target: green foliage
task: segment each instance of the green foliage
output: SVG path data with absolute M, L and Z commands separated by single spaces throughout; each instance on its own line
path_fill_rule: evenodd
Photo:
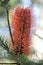
M 9 50 L 8 42 L 3 38 L 5 37 L 0 36 L 0 46 L 4 48 L 2 49 L 5 49 L 8 53 L 10 58 L 17 61 L 19 63 L 17 64 L 24 65 L 28 65 L 29 63 L 29 61 L 26 55 L 22 54 L 20 55 L 16 55 Z
M 19 57 L 19 61 L 21 64 L 22 65 L 26 65 L 28 63 L 28 59 L 26 55 L 25 54 L 21 54 Z
M 38 62 L 30 61 L 25 54 L 17 55 L 16 56 L 13 52 L 12 54 L 12 51 L 9 50 L 9 48 L 7 40 L 4 39 L 4 37 L 0 36 L 0 46 L 4 48 L 2 49 L 4 49 L 8 52 L 9 56 L 8 58 L 12 59 L 17 61 L 18 65 L 20 64 L 21 65 L 43 65 L 43 60 L 41 60 Z
M 17 6 L 17 5 L 22 3 L 21 0 L 10 0 L 9 3 L 10 7 L 14 7 Z
M 8 8 L 8 4 L 9 0 L 0 0 L 0 5 L 3 7 Z
M 5 8 L 9 8 L 14 7 L 18 4 L 21 4 L 21 0 L 0 0 L 0 5 Z
M 7 40 L 4 39 L 4 37 L 0 36 L 0 46 L 4 48 L 5 50 L 9 51 L 9 48 L 7 42 L 8 44 Z

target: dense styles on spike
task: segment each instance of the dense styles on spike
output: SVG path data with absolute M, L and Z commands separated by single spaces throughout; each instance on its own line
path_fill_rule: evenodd
M 31 9 L 27 8 L 23 9 L 25 8 L 21 8 L 20 7 L 16 8 L 14 11 L 13 9 L 12 18 L 11 24 L 12 32 L 13 39 L 15 43 L 13 44 L 14 43 L 10 43 L 10 46 L 14 48 L 13 49 L 12 51 L 16 54 L 20 54 L 24 53 L 24 54 L 28 55 L 30 51 L 30 40 L 31 42 L 30 38 L 30 34 L 31 26 L 32 19 L 31 15 L 32 17 L 31 13 Z

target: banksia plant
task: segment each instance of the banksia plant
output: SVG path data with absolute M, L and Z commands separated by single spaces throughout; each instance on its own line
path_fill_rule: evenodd
M 12 18 L 11 23 L 12 35 L 14 42 L 14 43 L 11 42 L 9 43 L 13 53 L 18 54 L 16 55 L 22 54 L 29 55 L 31 42 L 31 38 L 30 34 L 31 30 L 32 18 L 32 13 L 30 8 L 24 8 L 26 9 L 19 7 L 15 9 L 12 11 Z

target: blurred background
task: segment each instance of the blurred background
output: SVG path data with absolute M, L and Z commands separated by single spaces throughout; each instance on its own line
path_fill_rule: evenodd
M 32 7 L 33 16 L 34 16 L 34 23 L 33 24 L 35 25 L 33 27 L 32 30 L 36 32 L 32 32 L 32 45 L 31 47 L 32 49 L 29 57 L 29 59 L 36 62 L 38 62 L 39 60 L 43 60 L 43 0 L 9 0 L 9 5 L 10 5 L 10 8 L 9 8 L 9 17 L 11 19 L 11 10 L 17 6 L 23 6 L 23 7 L 27 7 L 28 6 L 28 7 Z M 1 5 L 0 5 L 0 36 L 2 35 L 2 36 L 4 36 L 5 39 L 7 39 L 9 37 L 8 24 L 7 24 L 7 16 L 6 16 L 6 11 L 5 8 L 1 7 Z M 1 63 L 3 61 L 3 62 L 8 62 L 8 61 L 10 62 L 10 60 L 7 60 L 7 61 L 6 60 L 5 61 L 3 57 L 5 56 L 5 53 L 7 51 L 3 50 L 3 48 L 0 47 L 0 58 L 2 58 L 2 59 L 0 59 Z M 6 33 L 6 32 L 8 32 Z M 34 33 L 36 33 L 34 34 Z M 35 34 L 37 34 L 35 35 Z M 41 38 L 40 38 L 41 37 Z

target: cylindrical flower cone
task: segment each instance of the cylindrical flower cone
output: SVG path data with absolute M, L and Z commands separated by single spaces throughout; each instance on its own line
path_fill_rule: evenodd
M 31 13 L 32 13 L 30 8 L 24 8 L 26 9 L 19 7 L 15 9 L 12 11 L 12 17 L 11 24 L 12 34 L 14 42 L 14 44 L 12 43 L 10 44 L 11 48 L 13 47 L 12 53 L 13 52 L 16 54 L 22 54 L 22 53 L 26 55 L 29 55 L 31 42 L 31 34 L 30 36 L 32 22 L 32 17 Z

